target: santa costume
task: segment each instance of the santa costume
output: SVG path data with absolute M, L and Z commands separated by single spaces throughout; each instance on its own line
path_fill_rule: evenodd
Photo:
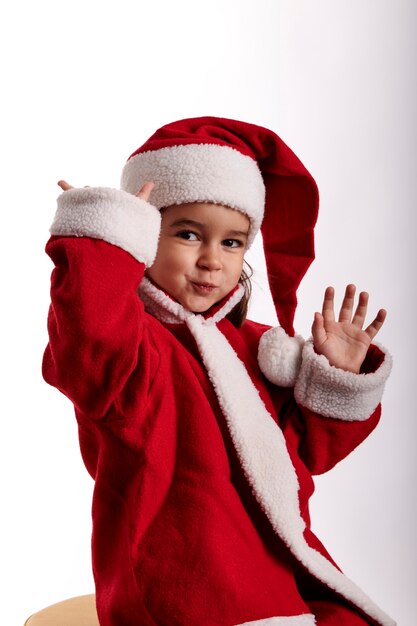
M 394 621 L 342 572 L 310 529 L 308 501 L 314 490 L 312 475 L 326 472 L 353 450 L 378 424 L 382 391 L 392 363 L 389 354 L 372 344 L 359 374 L 339 370 L 315 352 L 312 343 L 294 335 L 293 323 L 297 286 L 314 257 L 313 232 L 318 210 L 318 194 L 314 180 L 291 150 L 271 130 L 233 120 L 205 117 L 184 120 L 162 127 L 130 157 L 123 171 L 121 189 L 99 188 L 72 189 L 61 194 L 46 250 L 55 264 L 52 276 L 49 340 L 42 365 L 45 379 L 65 394 L 74 404 L 84 462 L 94 481 L 92 553 L 99 621 L 104 626 L 333 626 L 375 624 L 393 626 Z M 239 328 L 229 318 L 244 293 L 241 285 L 203 315 L 188 311 L 144 275 L 157 254 L 161 207 L 198 201 L 222 204 L 245 213 L 250 219 L 250 242 L 261 227 L 270 286 L 280 324 L 276 329 L 246 320 Z M 146 181 L 156 182 L 148 202 L 134 196 Z

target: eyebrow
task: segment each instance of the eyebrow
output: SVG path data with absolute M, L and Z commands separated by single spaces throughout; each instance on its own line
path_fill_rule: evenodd
M 170 224 L 170 227 L 189 226 L 193 227 L 204 228 L 205 226 L 204 224 L 199 222 L 195 220 L 185 218 L 181 218 L 177 220 Z M 230 230 L 227 235 L 233 236 L 237 236 L 248 237 L 248 232 L 239 230 Z

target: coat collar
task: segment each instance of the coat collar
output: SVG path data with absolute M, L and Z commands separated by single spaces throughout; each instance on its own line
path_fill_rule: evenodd
M 192 318 L 198 316 L 204 318 L 206 322 L 215 324 L 225 318 L 240 301 L 244 294 L 244 289 L 242 285 L 238 285 L 224 298 L 219 302 L 214 305 L 204 314 L 196 314 L 186 309 L 178 302 L 174 300 L 165 292 L 149 279 L 145 277 L 142 281 L 139 290 L 139 294 L 145 306 L 146 311 L 154 316 L 161 321 L 168 324 L 174 324 L 183 323 Z

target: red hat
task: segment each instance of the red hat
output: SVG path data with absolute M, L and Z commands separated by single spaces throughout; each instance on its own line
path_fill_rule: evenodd
M 318 210 L 318 191 L 314 180 L 290 148 L 272 131 L 256 125 L 230 119 L 211 117 L 201 117 L 181 120 L 161 127 L 137 150 L 129 157 L 122 174 L 121 188 L 135 194 L 146 181 L 153 181 L 155 185 L 149 201 L 158 208 L 190 202 L 207 202 L 223 204 L 246 214 L 250 218 L 249 244 L 261 226 L 269 282 L 279 322 L 289 335 L 294 335 L 293 322 L 297 302 L 296 291 L 301 280 L 314 258 L 314 241 L 313 232 Z

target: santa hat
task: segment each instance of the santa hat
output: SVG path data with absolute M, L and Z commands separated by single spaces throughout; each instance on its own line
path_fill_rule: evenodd
M 249 245 L 261 227 L 269 282 L 279 322 L 290 336 L 294 336 L 293 321 L 297 302 L 296 291 L 301 280 L 314 258 L 314 245 L 313 232 L 318 210 L 318 193 L 315 181 L 290 148 L 272 130 L 240 121 L 214 117 L 201 117 L 181 120 L 163 126 L 129 157 L 122 174 L 121 188 L 135 195 L 146 181 L 153 181 L 155 185 L 149 201 L 158 208 L 190 202 L 209 202 L 225 205 L 245 213 L 250 218 Z

